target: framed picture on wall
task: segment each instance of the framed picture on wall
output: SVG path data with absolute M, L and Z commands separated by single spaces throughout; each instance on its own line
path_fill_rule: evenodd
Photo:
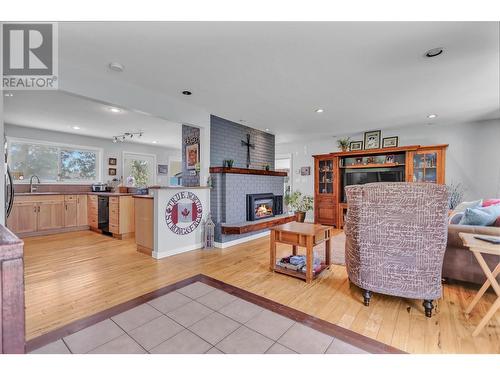
M 398 147 L 398 137 L 396 136 L 392 136 L 394 137 L 389 137 L 383 138 L 382 145 L 383 148 Z
M 350 142 L 350 146 L 349 147 L 351 151 L 355 151 L 362 150 L 363 148 L 363 141 L 352 141 L 354 142 Z
M 195 169 L 197 164 L 199 163 L 199 145 L 197 144 L 192 144 L 190 145 L 186 145 L 186 168 L 189 170 Z
M 117 172 L 116 168 L 109 168 L 108 171 L 108 175 L 113 176 L 115 176 Z
M 158 164 L 157 167 L 157 174 L 160 175 L 168 175 L 168 165 L 160 164 Z
M 108 160 L 108 164 L 111 165 L 117 165 L 117 158 L 109 158 Z
M 367 150 L 372 149 L 376 149 L 380 148 L 381 134 L 381 130 L 376 130 L 378 131 L 374 131 L 366 132 L 364 134 L 364 149 Z
M 311 168 L 309 167 L 301 167 L 300 170 L 300 175 L 303 176 L 309 176 L 311 171 Z

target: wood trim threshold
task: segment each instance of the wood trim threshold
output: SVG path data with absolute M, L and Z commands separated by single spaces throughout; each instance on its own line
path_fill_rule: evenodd
M 276 176 L 287 177 L 287 172 L 270 171 L 257 169 L 235 168 L 237 167 L 232 168 L 224 167 L 210 167 L 209 170 L 210 173 L 221 173 L 244 174 L 259 175 Z
M 30 352 L 69 335 L 123 312 L 159 297 L 196 282 L 201 282 L 255 304 L 328 335 L 332 336 L 373 354 L 406 354 L 405 352 L 334 324 L 315 317 L 287 306 L 205 275 L 199 274 L 188 278 L 143 295 L 90 316 L 81 319 L 30 340 L 26 344 L 26 352 Z
M 276 218 L 273 220 L 261 221 L 263 222 L 255 221 L 239 225 L 237 224 L 222 224 L 221 227 L 222 234 L 242 234 L 249 233 L 261 230 L 266 229 L 279 225 L 291 222 L 296 221 L 296 215 L 290 215 L 292 216 L 280 217 Z

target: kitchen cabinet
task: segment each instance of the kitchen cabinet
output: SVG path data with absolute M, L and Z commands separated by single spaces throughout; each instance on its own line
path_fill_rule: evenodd
M 37 231 L 60 229 L 64 227 L 64 203 L 63 196 L 56 196 L 60 198 L 53 200 L 38 202 L 38 216 Z
M 87 199 L 87 195 L 80 194 L 82 195 L 76 195 L 77 205 L 77 226 L 87 226 L 88 224 L 88 218 Z
M 64 206 L 65 206 L 64 217 L 64 225 L 66 228 L 71 227 L 75 227 L 77 226 L 78 214 L 78 209 L 77 205 L 76 196 L 75 199 L 65 199 Z
M 130 236 L 135 230 L 135 221 L 134 217 L 135 215 L 134 200 L 132 196 L 113 196 L 109 198 L 109 230 L 113 235 L 115 237 L 121 239 Z
M 15 197 L 13 207 L 10 215 L 7 221 L 7 227 L 19 236 L 25 237 L 58 232 L 83 229 L 87 226 L 87 205 L 86 195 L 66 195 L 60 194 L 40 195 L 34 194 L 32 195 L 20 195 Z M 79 197 L 85 197 L 79 205 Z M 85 219 L 80 218 L 85 214 Z M 83 202 L 86 202 L 82 209 Z
M 35 232 L 37 227 L 38 207 L 36 203 L 32 202 L 21 202 L 17 203 L 14 203 L 11 213 L 7 220 L 7 227 L 13 232 L 17 234 L 29 233 L 30 232 Z
M 98 229 L 98 196 L 96 195 L 87 195 L 87 204 L 88 214 L 87 212 L 88 220 L 88 225 L 89 225 L 91 229 Z

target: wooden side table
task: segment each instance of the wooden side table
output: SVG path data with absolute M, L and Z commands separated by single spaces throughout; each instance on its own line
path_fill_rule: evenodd
M 309 283 L 325 269 L 329 267 L 330 263 L 331 241 L 331 233 L 332 227 L 317 224 L 294 222 L 289 223 L 277 226 L 271 228 L 270 255 L 270 270 L 303 279 Z M 287 244 L 292 246 L 292 254 L 297 256 L 297 248 L 300 246 L 306 248 L 306 273 L 285 268 L 276 265 L 276 247 L 277 243 Z M 321 269 L 317 272 L 313 274 L 313 247 L 324 242 L 325 244 L 325 263 L 321 264 Z
M 500 255 L 500 245 L 494 244 L 474 238 L 474 234 L 460 232 L 459 235 L 462 239 L 464 245 L 470 249 L 476 258 L 487 279 L 470 304 L 466 309 L 466 313 L 470 313 L 480 299 L 489 287 L 491 285 L 497 295 L 497 299 L 480 322 L 474 331 L 472 335 L 476 337 L 500 307 L 500 287 L 496 279 L 497 275 L 500 273 L 500 262 L 493 271 L 490 270 L 481 253 L 497 255 Z

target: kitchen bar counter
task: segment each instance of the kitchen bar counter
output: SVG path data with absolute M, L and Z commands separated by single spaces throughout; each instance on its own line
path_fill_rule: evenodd
M 198 187 L 166 186 L 164 187 L 150 187 L 151 195 L 134 195 L 135 213 L 136 233 L 135 237 L 138 251 L 158 259 L 176 254 L 201 248 L 203 244 L 203 221 L 209 213 L 209 187 Z

